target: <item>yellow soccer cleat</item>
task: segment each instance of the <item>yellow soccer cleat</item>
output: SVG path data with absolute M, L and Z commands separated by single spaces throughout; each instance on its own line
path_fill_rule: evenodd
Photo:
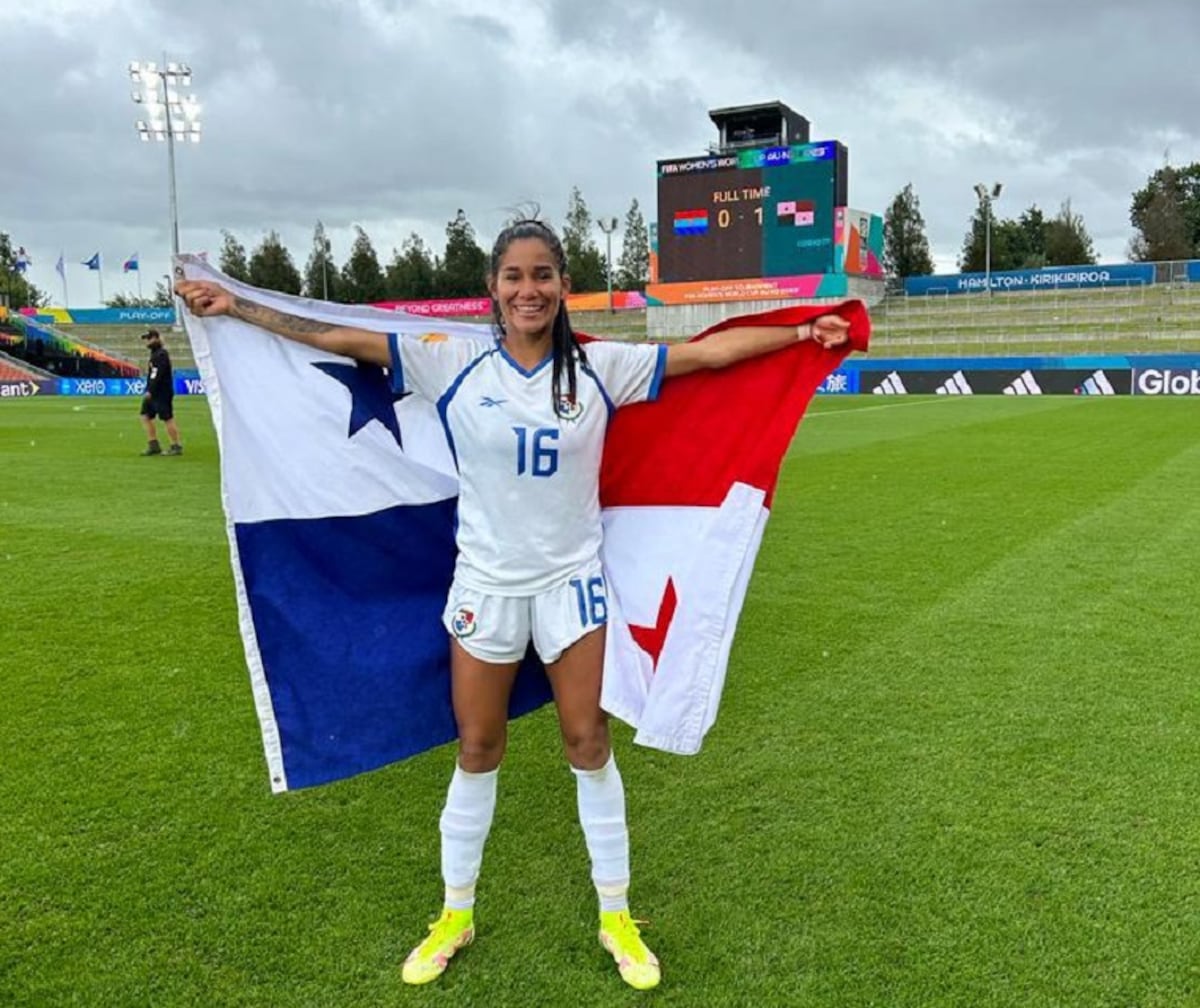
M 449 961 L 459 949 L 469 944 L 474 938 L 473 909 L 457 910 L 445 907 L 440 918 L 430 925 L 428 937 L 412 950 L 403 964 L 402 977 L 405 983 L 416 985 L 428 983 L 439 977 L 446 969 Z
M 648 990 L 657 986 L 662 978 L 658 960 L 642 940 L 637 924 L 629 915 L 628 911 L 600 911 L 599 943 L 613 956 L 623 981 L 637 990 Z

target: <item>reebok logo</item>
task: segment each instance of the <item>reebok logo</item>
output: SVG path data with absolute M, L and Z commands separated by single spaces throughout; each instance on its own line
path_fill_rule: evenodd
M 969 395 L 974 394 L 973 390 L 967 381 L 963 372 L 959 370 L 939 386 L 935 392 L 939 395 Z
M 483 396 L 478 404 L 482 407 L 496 407 L 506 402 L 506 399 L 495 399 L 489 396 Z
M 900 377 L 896 371 L 891 371 L 878 386 L 872 389 L 873 394 L 892 395 L 902 395 L 908 393 Z
M 1030 370 L 1025 370 L 1016 379 L 1003 389 L 1003 393 L 1007 395 L 1039 395 L 1043 393 Z

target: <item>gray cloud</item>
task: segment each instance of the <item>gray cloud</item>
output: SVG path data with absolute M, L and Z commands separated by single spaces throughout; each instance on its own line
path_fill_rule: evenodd
M 1200 32 L 1200 8 L 1190 0 L 1007 3 L 861 0 L 857 3 L 700 0 L 631 1 L 609 10 L 571 0 L 494 7 L 477 0 L 239 0 L 210 0 L 201 8 L 160 0 L 45 0 L 37 5 L 0 8 L 8 149 L 0 160 L 0 225 L 34 254 L 33 281 L 54 294 L 61 290 L 52 266 L 61 250 L 72 265 L 100 248 L 107 260 L 106 291 L 134 287 L 118 265 L 133 250 L 142 253 L 145 283 L 167 268 L 166 151 L 137 141 L 125 67 L 130 59 L 178 58 L 190 62 L 205 110 L 205 141 L 177 152 L 180 217 L 185 247 L 217 249 L 220 228 L 230 228 L 251 248 L 266 230 L 278 230 L 302 267 L 317 218 L 329 227 L 339 257 L 346 255 L 357 222 L 366 228 L 383 258 L 413 230 L 440 250 L 446 221 L 462 206 L 486 243 L 512 206 L 535 200 L 552 220 L 561 220 L 571 187 L 578 186 L 595 214 L 622 216 L 634 197 L 653 216 L 656 159 L 698 153 L 715 137 L 707 109 L 779 98 L 813 120 L 815 138 L 839 138 L 851 149 L 851 203 L 878 212 L 910 181 L 919 196 L 938 264 L 951 269 L 974 206 L 974 182 L 1005 181 L 999 214 L 1014 217 L 1034 202 L 1050 214 L 1066 199 L 1082 214 L 1103 258 L 1120 259 L 1130 236 L 1129 198 L 1168 153 L 1174 164 L 1200 160 L 1192 50 Z M 70 274 L 73 301 L 94 300 L 93 277 L 76 266 Z

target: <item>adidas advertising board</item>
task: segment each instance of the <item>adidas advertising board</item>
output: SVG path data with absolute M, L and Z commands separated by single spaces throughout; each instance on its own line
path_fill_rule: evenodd
M 1130 389 L 1130 372 L 1117 369 L 947 369 L 924 370 L 862 370 L 860 376 L 860 390 L 880 395 L 967 395 L 990 394 L 1019 395 L 1103 395 L 1129 394 Z M 1176 379 L 1176 385 L 1182 388 L 1182 382 Z
M 1009 395 L 1042 395 L 1042 389 L 1030 370 L 1026 370 L 1003 389 L 1003 393 Z
M 946 381 L 939 385 L 936 391 L 938 395 L 969 395 L 974 393 L 962 370 L 954 372 Z
M 907 388 L 897 372 L 892 370 L 881 378 L 877 374 L 863 373 L 861 380 L 870 387 L 873 394 L 882 395 L 902 395 L 907 393 Z
M 1165 396 L 1191 396 L 1200 395 L 1200 369 L 1194 368 L 1164 369 L 1154 368 L 1134 369 L 1133 376 L 1133 393 L 1140 395 Z

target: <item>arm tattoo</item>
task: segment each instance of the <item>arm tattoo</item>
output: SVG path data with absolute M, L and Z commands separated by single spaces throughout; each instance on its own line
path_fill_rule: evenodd
M 242 297 L 234 297 L 234 316 L 244 321 L 282 336 L 306 343 L 313 337 L 331 332 L 336 327 L 328 323 L 284 313 L 263 306 Z

